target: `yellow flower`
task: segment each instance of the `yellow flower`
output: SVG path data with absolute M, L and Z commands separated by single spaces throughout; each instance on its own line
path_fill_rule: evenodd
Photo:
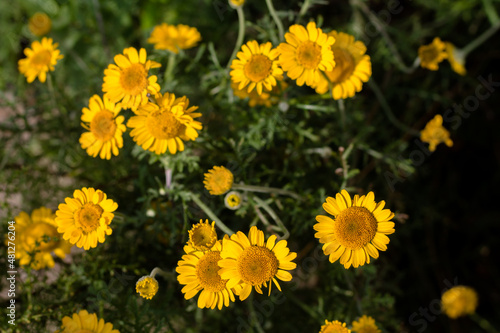
M 104 72 L 105 75 L 102 90 L 105 93 L 103 98 L 107 98 L 114 103 L 121 102 L 123 108 L 130 108 L 134 110 L 148 102 L 148 94 L 155 94 L 160 91 L 160 87 L 157 81 L 157 75 L 148 76 L 149 69 L 161 67 L 159 63 L 147 59 L 147 54 L 145 49 L 141 48 L 139 52 L 134 47 L 124 49 L 123 54 L 119 54 L 114 57 L 115 64 L 110 64 Z
M 55 221 L 58 226 L 57 231 L 63 234 L 63 238 L 67 240 L 71 243 L 86 250 L 96 247 L 98 242 L 102 244 L 105 240 L 105 235 L 111 235 L 112 230 L 109 226 L 114 216 L 113 212 L 117 209 L 118 205 L 112 200 L 107 198 L 106 194 L 100 190 L 85 187 L 80 190 L 75 190 L 73 194 L 73 198 L 67 197 L 64 203 L 59 204 L 57 214 Z
M 220 268 L 219 273 L 223 279 L 228 279 L 227 286 L 231 288 L 241 284 L 242 289 L 239 295 L 240 300 L 244 300 L 250 295 L 253 286 L 257 292 L 262 294 L 262 286 L 266 287 L 269 282 L 269 296 L 271 292 L 271 286 L 273 282 L 281 292 L 281 288 L 277 280 L 290 281 L 293 277 L 288 271 L 294 269 L 297 265 L 291 261 L 296 258 L 297 254 L 289 251 L 286 240 L 282 240 L 276 243 L 277 236 L 273 235 L 269 237 L 266 243 L 264 241 L 264 233 L 253 226 L 250 230 L 248 237 L 240 231 L 228 238 L 224 238 L 223 243 L 223 248 L 221 254 L 222 259 L 219 263 Z
M 136 286 L 136 292 L 140 294 L 140 296 L 147 299 L 151 299 L 155 296 L 158 291 L 159 287 L 159 285 L 157 281 L 154 277 L 148 276 L 143 276 L 137 281 Z
M 197 130 L 202 130 L 202 124 L 198 121 L 193 119 L 200 117 L 202 114 L 193 112 L 199 108 L 196 106 L 189 107 L 189 99 L 186 97 L 176 98 L 174 94 L 168 93 L 163 94 L 159 93 L 155 95 L 156 103 L 149 102 L 133 112 L 137 115 L 127 121 L 127 126 L 133 129 L 130 134 L 135 142 L 144 149 L 151 151 L 157 154 L 163 154 L 168 150 L 172 154 L 184 150 L 184 141 L 190 140 L 194 141 L 198 136 Z
M 447 130 L 442 126 L 443 120 L 442 115 L 436 115 L 433 119 L 428 122 L 425 127 L 420 133 L 421 135 L 420 139 L 424 142 L 429 143 L 429 150 L 433 152 L 436 150 L 436 146 L 441 143 L 445 143 L 449 147 L 453 147 L 453 142 L 450 138 L 450 134 L 448 130 Z
M 346 323 L 342 323 L 339 321 L 334 321 L 330 322 L 327 320 L 325 320 L 325 325 L 322 325 L 319 333 L 350 333 L 351 331 L 346 327 Z
M 317 84 L 321 75 L 320 71 L 330 71 L 335 67 L 334 56 L 331 47 L 336 40 L 332 37 L 327 35 L 319 28 L 317 28 L 315 22 L 308 22 L 307 29 L 301 25 L 292 25 L 289 30 L 285 35 L 286 43 L 282 43 L 277 47 L 280 54 L 279 61 L 283 69 L 291 79 L 296 80 L 297 85 L 302 86 L 304 83 L 310 86 Z
M 231 82 L 231 86 L 234 95 L 241 99 L 250 98 L 248 103 L 250 107 L 261 106 L 270 107 L 280 102 L 282 95 L 288 86 L 288 84 L 280 78 L 276 81 L 278 81 L 276 86 L 274 86 L 270 92 L 264 91 L 259 95 L 255 89 L 248 93 L 246 89 L 238 90 L 238 83 Z
M 32 211 L 31 216 L 25 212 L 21 212 L 15 219 L 16 224 L 15 253 L 16 259 L 20 259 L 19 264 L 24 266 L 30 264 L 33 269 L 53 268 L 55 263 L 51 253 L 53 253 L 62 259 L 69 253 L 72 246 L 69 242 L 65 241 L 57 231 L 57 225 L 54 220 L 55 216 L 49 208 L 42 207 Z
M 147 42 L 153 44 L 155 49 L 164 50 L 168 50 L 178 55 L 179 49 L 188 49 L 194 47 L 201 40 L 201 36 L 199 32 L 196 28 L 181 24 L 174 26 L 163 23 L 160 25 L 155 26 Z
M 447 57 L 448 61 L 449 61 L 452 68 L 455 72 L 462 76 L 466 74 L 465 63 L 465 58 L 461 50 L 456 48 L 452 43 L 446 42 L 445 42 Z
M 190 299 L 200 292 L 197 304 L 199 308 L 209 308 L 213 309 L 217 306 L 219 310 L 224 306 L 229 306 L 230 301 L 235 302 L 234 294 L 239 292 L 241 288 L 239 286 L 229 287 L 227 285 L 228 279 L 222 279 L 218 272 L 219 268 L 218 263 L 221 259 L 221 255 L 222 245 L 221 241 L 217 241 L 211 250 L 205 252 L 197 251 L 189 245 L 184 247 L 185 254 L 179 262 L 175 272 L 179 273 L 177 278 L 180 284 L 185 285 L 182 289 L 185 299 Z
M 29 23 L 28 26 L 30 31 L 36 36 L 40 37 L 47 34 L 51 29 L 51 20 L 47 14 L 39 12 L 37 12 L 29 19 Z
M 231 171 L 227 169 L 223 166 L 214 166 L 214 167 L 204 174 L 204 183 L 205 187 L 211 195 L 221 195 L 225 193 L 231 189 L 233 182 L 234 177 Z
M 450 289 L 443 293 L 441 300 L 442 308 L 443 312 L 449 317 L 453 319 L 470 314 L 473 314 L 478 304 L 478 297 L 476 292 L 473 288 L 465 286 L 457 286 Z
M 230 6 L 234 8 L 239 7 L 244 5 L 245 1 L 246 0 L 229 0 L 229 2 Z
M 119 331 L 113 328 L 113 324 L 109 323 L 105 323 L 104 319 L 98 319 L 96 314 L 89 314 L 86 310 L 82 310 L 77 313 L 74 313 L 72 317 L 66 316 L 62 319 L 62 323 L 61 328 L 57 333 L 120 333 Z
M 352 330 L 353 332 L 364 333 L 379 333 L 381 332 L 378 328 L 375 323 L 375 321 L 372 317 L 364 315 L 358 320 L 360 321 L 353 321 L 352 326 Z
M 263 88 L 270 92 L 277 83 L 277 78 L 282 77 L 283 71 L 278 66 L 277 58 L 279 54 L 277 49 L 271 49 L 273 45 L 269 42 L 260 45 L 255 41 L 251 41 L 242 46 L 242 51 L 237 53 L 237 59 L 233 59 L 231 66 L 232 70 L 230 74 L 232 81 L 239 84 L 238 89 L 242 90 L 243 88 L 248 87 L 246 91 L 250 93 L 255 87 L 258 94 L 262 94 Z
M 124 124 L 124 116 L 117 116 L 121 110 L 121 103 L 115 104 L 105 97 L 103 102 L 99 95 L 94 95 L 89 100 L 89 108 L 82 108 L 82 113 L 81 120 L 83 121 L 82 126 L 90 131 L 82 134 L 79 141 L 83 150 L 84 148 L 89 156 L 96 157 L 99 153 L 100 159 L 110 159 L 112 154 L 117 157 L 119 149 L 123 147 L 123 140 L 122 135 L 126 128 Z
M 443 43 L 439 37 L 436 37 L 431 44 L 427 45 L 420 46 L 418 50 L 418 54 L 420 59 L 420 63 L 421 67 L 429 69 L 434 71 L 438 70 L 438 64 L 448 57 L 448 55 L 445 50 L 445 43 Z
M 236 210 L 241 207 L 242 201 L 242 197 L 240 193 L 235 191 L 231 191 L 225 196 L 224 201 L 226 207 L 232 210 Z
M 59 49 L 57 51 L 58 43 L 53 43 L 53 39 L 44 37 L 41 42 L 35 41 L 31 44 L 31 48 L 25 48 L 24 50 L 25 58 L 18 61 L 18 67 L 20 72 L 27 78 L 27 82 L 30 83 L 34 81 L 37 77 L 42 83 L 46 81 L 47 71 L 54 71 L 54 67 L 57 63 L 58 60 L 63 59 L 64 56 L 60 54 Z
M 332 95 L 335 100 L 353 97 L 356 92 L 361 92 L 363 82 L 367 82 L 372 74 L 372 70 L 370 58 L 366 53 L 366 46 L 360 41 L 355 41 L 354 36 L 341 32 L 333 31 L 327 34 L 333 37 L 335 41 L 332 48 L 336 65 L 333 70 L 325 72 L 328 80 L 322 75 L 319 76 L 319 80 L 317 84 L 313 86 L 318 94 L 325 94 L 330 88 L 329 80 L 332 84 Z
M 207 219 L 204 223 L 201 219 L 199 223 L 193 226 L 191 230 L 189 230 L 189 239 L 188 244 L 196 250 L 199 251 L 208 251 L 213 247 L 217 240 L 217 234 L 215 230 L 215 221 L 210 225 Z
M 394 233 L 394 223 L 390 221 L 394 215 L 389 209 L 384 209 L 385 201 L 375 203 L 373 191 L 360 197 L 356 194 L 352 200 L 349 194 L 345 189 L 336 194 L 336 198 L 328 197 L 323 205 L 325 211 L 334 216 L 334 219 L 323 215 L 316 216 L 317 224 L 314 225 L 315 235 L 323 245 L 324 255 L 329 255 L 329 259 L 332 263 L 339 259 L 341 264 L 347 269 L 351 266 L 358 267 L 370 262 L 370 257 L 378 258 L 379 251 L 385 251 L 389 242 L 387 235 Z

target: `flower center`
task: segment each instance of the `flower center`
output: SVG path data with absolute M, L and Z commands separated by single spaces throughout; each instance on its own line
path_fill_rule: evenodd
M 302 66 L 307 69 L 316 69 L 320 63 L 322 58 L 321 47 L 317 43 L 310 41 L 306 41 L 301 43 L 301 45 L 297 49 L 297 57 L 298 63 Z
M 422 51 L 421 56 L 421 62 L 424 63 L 430 63 L 436 61 L 439 55 L 439 53 L 438 49 L 432 46 L 427 48 L 426 48 Z
M 160 140 L 171 139 L 176 137 L 183 133 L 184 129 L 184 125 L 175 117 L 173 113 L 168 110 L 163 111 L 159 110 L 151 113 L 146 120 L 146 126 L 153 137 Z
M 25 232 L 23 241 L 27 246 L 28 251 L 34 250 L 35 248 L 43 252 L 49 252 L 58 246 L 58 242 L 53 240 L 47 241 L 47 237 L 51 238 L 60 236 L 55 227 L 51 225 L 44 222 L 39 222 L 31 225 Z M 38 246 L 35 245 L 38 243 Z
M 212 248 L 215 243 L 217 239 L 214 231 L 209 224 L 200 224 L 195 226 L 189 236 L 193 247 L 199 250 L 206 251 Z
M 244 282 L 253 285 L 261 285 L 265 282 L 270 281 L 276 274 L 278 269 L 279 263 L 274 253 L 265 247 L 253 245 L 253 246 L 246 248 L 242 253 L 238 259 L 238 270 Z
M 147 77 L 147 72 L 143 64 L 135 63 L 130 66 L 130 67 L 122 69 L 120 77 L 120 83 L 122 87 L 128 94 L 133 95 L 138 95 L 142 93 L 146 89 L 148 84 Z
M 218 261 L 222 259 L 219 252 L 213 251 L 215 252 L 207 252 L 198 262 L 196 266 L 196 275 L 198 279 L 201 286 L 206 290 L 210 292 L 220 292 L 225 289 L 227 280 L 223 280 L 218 273 L 220 269 L 218 265 Z
M 48 50 L 43 50 L 38 52 L 33 56 L 31 61 L 34 66 L 38 67 L 49 66 L 51 61 L 51 52 Z
M 229 206 L 232 207 L 237 207 L 241 202 L 241 198 L 240 196 L 235 194 L 231 194 L 230 196 L 229 194 L 227 201 Z
M 92 133 L 94 134 L 96 138 L 102 141 L 107 141 L 114 137 L 116 126 L 114 119 L 113 113 L 107 110 L 102 110 L 95 114 L 90 124 L 90 128 Z
M 376 234 L 378 222 L 370 211 L 363 207 L 349 207 L 341 212 L 336 218 L 334 226 L 335 236 L 338 242 L 345 247 L 349 249 L 357 249 L 362 247 L 371 241 Z
M 268 77 L 271 73 L 272 67 L 272 61 L 267 56 L 258 54 L 252 56 L 249 61 L 245 64 L 244 69 L 245 76 L 249 79 L 254 82 L 259 82 L 263 80 Z
M 355 65 L 355 61 L 352 55 L 347 51 L 343 49 L 339 48 L 333 48 L 334 57 L 336 64 L 332 71 L 326 73 L 330 80 L 334 83 L 339 83 L 348 80 L 354 71 Z
M 97 229 L 100 225 L 99 221 L 103 212 L 104 211 L 102 207 L 93 203 L 86 203 L 78 210 L 74 214 L 74 218 L 76 226 L 80 228 L 83 231 L 87 233 L 91 232 Z

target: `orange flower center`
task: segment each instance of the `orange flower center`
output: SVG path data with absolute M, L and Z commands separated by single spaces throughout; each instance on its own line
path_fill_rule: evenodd
M 217 262 L 221 260 L 220 252 L 215 251 L 213 252 L 206 252 L 204 256 L 200 258 L 196 266 L 196 275 L 201 287 L 210 292 L 220 292 L 225 289 L 227 280 L 223 280 L 218 273 L 220 269 Z
M 95 114 L 90 124 L 90 129 L 96 138 L 102 141 L 106 141 L 110 140 L 114 136 L 116 129 L 116 124 L 114 120 L 114 116 L 113 113 L 107 110 L 102 110 Z
M 249 79 L 254 82 L 259 82 L 265 79 L 271 74 L 272 70 L 272 61 L 266 55 L 257 54 L 252 56 L 249 61 L 245 64 L 244 69 L 245 76 Z
M 143 64 L 138 63 L 134 63 L 129 67 L 122 69 L 120 77 L 120 83 L 122 87 L 128 94 L 133 95 L 139 95 L 147 88 L 148 84 L 147 76 L 147 72 Z
M 376 233 L 378 224 L 377 220 L 369 210 L 363 207 L 349 207 L 341 212 L 335 219 L 334 230 L 336 239 L 340 244 L 349 249 L 357 249 L 363 247 L 373 239 Z
M 48 50 L 42 50 L 34 54 L 31 61 L 34 66 L 40 68 L 40 67 L 49 66 L 51 61 L 51 52 Z
M 238 259 L 237 267 L 243 281 L 254 286 L 256 285 L 260 286 L 265 282 L 270 281 L 277 273 L 279 264 L 278 260 L 272 251 L 265 247 L 253 245 L 254 246 L 247 247 L 241 254 Z
M 158 110 L 153 112 L 147 117 L 146 122 L 146 126 L 153 137 L 157 139 L 162 140 L 171 139 L 177 137 L 183 133 L 185 126 L 177 119 L 173 113 L 168 110 L 162 111 Z
M 310 41 L 306 41 L 301 43 L 301 44 L 297 49 L 297 60 L 300 65 L 307 69 L 317 69 L 322 59 L 322 55 L 321 48 L 317 43 Z
M 334 57 L 336 64 L 332 71 L 326 73 L 333 84 L 334 83 L 338 83 L 343 82 L 349 79 L 354 71 L 355 65 L 355 61 L 352 55 L 347 51 L 343 49 L 339 48 L 333 48 Z
M 80 228 L 83 231 L 87 233 L 91 232 L 97 229 L 100 225 L 99 221 L 102 215 L 103 211 L 104 211 L 102 207 L 93 203 L 86 203 L 78 210 L 74 214 L 74 218 L 76 226 Z
M 55 227 L 47 223 L 43 222 L 34 223 L 28 227 L 23 235 L 23 243 L 27 245 L 27 250 L 30 251 L 34 250 L 35 248 L 43 252 L 49 252 L 58 246 L 58 242 L 50 240 L 51 241 L 46 241 L 47 237 L 53 238 L 54 237 L 60 237 L 60 236 Z

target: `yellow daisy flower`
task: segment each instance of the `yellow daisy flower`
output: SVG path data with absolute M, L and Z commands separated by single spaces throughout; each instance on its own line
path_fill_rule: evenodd
M 249 98 L 248 104 L 250 107 L 261 106 L 270 107 L 280 102 L 283 92 L 287 89 L 288 85 L 284 80 L 282 76 L 277 78 L 277 85 L 273 86 L 270 92 L 263 90 L 260 96 L 255 89 L 248 93 L 246 88 L 238 89 L 239 84 L 232 81 L 231 86 L 234 95 L 241 99 Z
M 333 31 L 327 34 L 333 37 L 335 41 L 332 48 L 336 65 L 333 70 L 325 72 L 328 80 L 322 75 L 319 76 L 319 80 L 317 84 L 313 86 L 318 94 L 325 94 L 330 88 L 329 80 L 332 84 L 332 95 L 335 100 L 348 98 L 354 96 L 356 92 L 360 92 L 362 89 L 363 82 L 367 82 L 372 74 L 372 70 L 370 58 L 366 53 L 366 46 L 360 41 L 355 41 L 354 36 L 341 32 Z
M 63 59 L 64 56 L 60 54 L 59 49 L 57 51 L 58 43 L 53 43 L 53 39 L 44 37 L 41 42 L 35 41 L 31 44 L 31 48 L 25 48 L 24 50 L 25 58 L 18 61 L 18 69 L 27 79 L 28 84 L 32 82 L 38 77 L 39 81 L 43 83 L 46 81 L 47 72 L 54 70 L 58 60 Z
M 109 99 L 104 98 L 104 102 L 98 95 L 94 95 L 89 100 L 89 107 L 82 108 L 82 113 L 81 120 L 83 121 L 82 126 L 89 131 L 82 134 L 79 141 L 83 149 L 86 149 L 87 154 L 93 157 L 99 155 L 101 159 L 110 159 L 112 154 L 117 157 L 119 149 L 123 147 L 123 140 L 122 135 L 126 128 L 124 121 L 124 116 L 117 116 L 121 110 L 121 104 L 112 103 Z
M 221 195 L 225 193 L 231 189 L 233 183 L 234 177 L 231 171 L 223 166 L 214 166 L 214 167 L 204 174 L 204 183 L 205 187 L 211 195 Z
M 208 251 L 213 247 L 217 240 L 217 234 L 215 228 L 215 221 L 210 225 L 207 219 L 204 223 L 201 219 L 199 223 L 193 226 L 189 232 L 189 239 L 188 244 L 196 250 L 199 251 Z
M 373 191 L 360 197 L 356 194 L 352 200 L 349 194 L 345 189 L 336 194 L 336 198 L 328 197 L 323 205 L 325 211 L 334 216 L 334 219 L 323 215 L 316 216 L 317 224 L 314 225 L 315 235 L 323 245 L 324 255 L 329 255 L 329 259 L 332 263 L 339 259 L 341 264 L 347 269 L 351 266 L 358 267 L 370 262 L 370 257 L 378 258 L 378 251 L 385 251 L 389 242 L 387 235 L 394 233 L 394 223 L 390 221 L 395 215 L 388 209 L 384 209 L 385 201 L 375 203 Z
M 62 319 L 62 323 L 61 328 L 57 333 L 120 333 L 119 331 L 113 328 L 113 324 L 107 323 L 102 319 L 98 319 L 97 314 L 89 314 L 86 310 L 82 310 L 77 313 L 73 313 L 72 317 L 66 316 Z
M 180 49 L 188 49 L 196 46 L 196 45 L 201 39 L 201 35 L 196 28 L 181 24 L 174 26 L 163 23 L 160 25 L 155 26 L 147 42 L 153 44 L 155 49 L 164 50 L 168 50 L 178 55 Z
M 104 82 L 101 89 L 105 93 L 103 98 L 107 98 L 114 103 L 121 102 L 123 108 L 130 108 L 134 110 L 148 102 L 148 94 L 155 94 L 160 91 L 160 87 L 157 81 L 157 75 L 148 76 L 149 69 L 162 67 L 159 63 L 147 59 L 147 54 L 145 49 L 141 48 L 139 52 L 132 47 L 124 49 L 123 54 L 119 54 L 114 57 L 115 64 L 110 64 L 104 72 Z
M 303 25 L 292 25 L 289 30 L 285 35 L 286 43 L 282 43 L 277 47 L 280 54 L 279 61 L 283 69 L 291 79 L 296 80 L 297 85 L 302 86 L 305 82 L 309 87 L 318 83 L 320 75 L 320 71 L 330 71 L 335 67 L 334 56 L 331 47 L 335 41 L 334 37 L 326 35 L 320 28 L 317 28 L 315 22 L 309 22 L 306 29 Z
M 137 115 L 127 121 L 127 126 L 133 129 L 130 134 L 135 142 L 144 149 L 151 151 L 157 154 L 163 154 L 168 150 L 172 154 L 184 150 L 184 141 L 190 140 L 194 141 L 198 136 L 197 130 L 202 130 L 202 124 L 198 121 L 193 119 L 200 117 L 202 113 L 194 113 L 199 108 L 196 106 L 189 106 L 189 99 L 186 97 L 176 98 L 174 94 L 168 93 L 163 94 L 159 93 L 155 95 L 155 103 L 149 102 L 133 112 Z
M 31 216 L 25 212 L 21 212 L 15 219 L 16 224 L 15 253 L 15 258 L 19 260 L 19 264 L 23 266 L 30 264 L 32 268 L 36 270 L 54 267 L 55 263 L 52 254 L 53 253 L 60 258 L 64 258 L 69 253 L 72 246 L 69 242 L 65 241 L 57 231 L 57 225 L 55 222 L 55 216 L 50 208 L 42 207 L 32 211 Z
M 36 12 L 29 20 L 28 26 L 30 31 L 36 36 L 40 37 L 46 35 L 51 29 L 51 20 L 47 14 L 39 12 Z
M 230 74 L 232 81 L 239 84 L 238 89 L 242 90 L 243 88 L 248 87 L 246 91 L 250 93 L 255 87 L 258 94 L 262 94 L 263 88 L 270 92 L 277 83 L 277 78 L 282 77 L 283 71 L 278 66 L 277 58 L 279 54 L 277 49 L 272 49 L 272 44 L 269 42 L 259 45 L 256 41 L 251 41 L 242 46 L 242 51 L 237 53 L 237 59 L 233 59 L 231 66 L 232 70 Z
M 63 238 L 67 240 L 71 243 L 86 250 L 96 247 L 98 243 L 103 243 L 105 240 L 105 235 L 111 235 L 112 230 L 109 226 L 114 216 L 113 212 L 117 209 L 118 205 L 112 200 L 107 198 L 106 194 L 100 190 L 85 187 L 80 190 L 75 190 L 73 194 L 73 198 L 67 197 L 65 203 L 59 204 L 57 214 L 55 221 L 58 226 L 57 231 L 63 234 Z
M 446 42 L 445 42 L 447 57 L 448 61 L 449 61 L 452 68 L 455 72 L 462 76 L 466 74 L 465 63 L 465 58 L 461 50 L 456 48 L 452 43 Z
M 296 258 L 297 254 L 289 251 L 286 240 L 282 240 L 276 243 L 277 236 L 273 235 L 269 237 L 266 243 L 264 241 L 264 233 L 253 226 L 250 230 L 248 237 L 240 231 L 228 238 L 223 239 L 223 249 L 221 253 L 222 260 L 219 263 L 220 268 L 219 273 L 223 279 L 228 279 L 227 286 L 231 288 L 241 283 L 242 290 L 239 294 L 240 300 L 244 300 L 250 295 L 253 286 L 257 292 L 262 294 L 262 286 L 266 287 L 269 282 L 269 294 L 270 296 L 272 281 L 281 292 L 281 288 L 277 280 L 290 281 L 293 277 L 288 271 L 294 269 L 297 265 L 291 261 Z
M 442 307 L 442 311 L 450 318 L 455 319 L 462 316 L 473 314 L 478 304 L 478 297 L 476 292 L 473 288 L 465 286 L 457 286 L 450 289 L 443 293 L 441 300 Z
M 364 333 L 379 333 L 382 331 L 376 326 L 375 321 L 372 317 L 364 315 L 358 320 L 360 321 L 353 321 L 352 326 L 352 330 L 353 332 Z
M 433 119 L 428 122 L 425 127 L 420 133 L 421 135 L 420 139 L 424 142 L 429 143 L 429 149 L 431 152 L 435 151 L 437 146 L 441 143 L 445 143 L 449 147 L 453 147 L 453 142 L 450 138 L 450 134 L 448 130 L 442 126 L 443 120 L 442 115 L 436 115 Z
M 448 55 L 445 50 L 446 47 L 444 42 L 442 42 L 440 38 L 436 37 L 431 44 L 427 45 L 423 45 L 419 47 L 418 51 L 418 55 L 420 59 L 420 63 L 421 67 L 429 69 L 434 71 L 438 70 L 438 64 L 448 57 Z
M 137 281 L 136 286 L 136 292 L 140 294 L 140 296 L 147 299 L 151 299 L 155 296 L 159 289 L 159 285 L 157 281 L 154 277 L 148 276 L 143 276 Z
M 218 272 L 219 268 L 218 263 L 221 259 L 222 242 L 218 240 L 209 252 L 197 251 L 189 245 L 184 247 L 185 254 L 179 262 L 175 272 L 180 273 L 177 278 L 180 284 L 185 285 L 182 289 L 185 299 L 190 299 L 200 292 L 197 304 L 199 308 L 209 308 L 213 309 L 218 306 L 219 311 L 224 306 L 228 307 L 230 303 L 235 301 L 234 293 L 238 294 L 241 288 L 238 286 L 228 287 L 227 283 L 228 279 L 222 279 Z
M 330 322 L 327 320 L 325 320 L 325 325 L 322 325 L 319 333 L 349 333 L 352 331 L 346 327 L 346 323 L 342 323 L 339 321 L 334 321 Z

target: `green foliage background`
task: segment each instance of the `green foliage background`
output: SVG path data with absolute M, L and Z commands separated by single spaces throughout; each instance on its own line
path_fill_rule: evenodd
M 350 323 L 364 313 L 374 317 L 383 332 L 416 332 L 424 326 L 411 320 L 424 318 L 420 311 L 440 296 L 448 281 L 475 287 L 480 298 L 477 312 L 494 326 L 500 324 L 500 298 L 497 239 L 500 218 L 495 198 L 499 183 L 500 150 L 497 90 L 451 132 L 454 147 L 441 146 L 421 163 L 412 162 L 410 153 L 420 149 L 412 134 L 392 124 L 383 103 L 387 103 L 398 121 L 419 132 L 427 121 L 474 94 L 480 76 L 500 80 L 497 63 L 500 57 L 498 33 L 467 57 L 467 76 L 456 75 L 445 61 L 436 73 L 420 68 L 409 74 L 402 71 L 391 49 L 354 1 L 306 1 L 311 7 L 300 17 L 302 1 L 273 1 L 285 26 L 314 20 L 325 29 L 349 32 L 365 42 L 372 60 L 373 76 L 356 97 L 345 101 L 347 117 L 343 127 L 336 102 L 291 82 L 280 106 L 250 108 L 247 101 L 233 97 L 226 67 L 238 32 L 237 13 L 223 1 L 127 0 L 123 1 L 23 0 L 0 3 L 0 114 L 0 185 L 5 198 L 1 204 L 2 233 L 17 214 L 44 206 L 54 209 L 77 188 L 88 186 L 100 189 L 120 205 L 111 236 L 94 250 L 73 254 L 69 262 L 59 261 L 57 272 L 24 270 L 17 282 L 17 327 L 8 326 L 3 303 L 0 327 L 7 332 L 42 332 L 56 330 L 64 317 L 83 308 L 96 313 L 122 332 L 318 332 L 325 319 Z M 236 212 L 225 209 L 222 197 L 210 196 L 202 186 L 203 174 L 214 165 L 225 165 L 234 173 L 236 182 L 282 188 L 299 193 L 303 200 L 259 194 L 276 211 L 290 231 L 289 248 L 299 254 L 293 282 L 282 283 L 283 294 L 255 295 L 245 302 L 238 301 L 221 311 L 196 308 L 196 299 L 185 301 L 174 272 L 191 224 L 208 217 L 188 198 L 194 192 L 232 229 L 245 232 L 258 221 L 252 197 Z M 200 137 L 174 158 L 155 159 L 136 146 L 127 133 L 119 156 L 106 161 L 89 157 L 79 145 L 81 111 L 93 94 L 101 94 L 103 71 L 117 53 L 130 46 L 147 48 L 149 57 L 163 64 L 157 73 L 163 90 L 187 96 L 203 115 Z M 339 147 L 350 148 L 347 186 L 351 194 L 375 191 L 376 201 L 385 200 L 389 209 L 396 212 L 396 230 L 386 251 L 370 265 L 346 271 L 338 262 L 331 264 L 321 252 L 312 227 L 326 197 L 339 193 L 343 178 L 336 170 L 343 167 Z M 491 26 L 499 0 L 417 0 L 405 2 L 364 1 L 373 13 L 386 21 L 386 29 L 405 64 L 411 65 L 421 44 L 429 44 L 436 35 L 462 48 Z M 27 19 L 37 11 L 46 12 L 53 20 L 51 36 L 65 57 L 53 73 L 53 90 L 37 81 L 29 85 L 17 69 L 17 61 L 23 57 L 22 50 L 35 39 L 27 27 Z M 195 26 L 201 33 L 203 43 L 179 56 L 170 77 L 164 77 L 168 54 L 153 50 L 146 40 L 154 26 L 163 22 Z M 278 32 L 264 1 L 248 0 L 244 8 L 247 22 L 245 40 L 272 41 L 276 47 Z M 470 317 L 452 321 L 441 314 L 425 321 L 425 332 L 484 332 Z M 160 291 L 150 302 L 135 294 L 135 281 L 157 266 L 173 274 L 168 278 L 159 277 Z M 165 162 L 173 167 L 173 187 L 165 191 Z M 398 177 L 393 191 L 387 180 L 389 172 Z M 0 286 L 6 287 L 6 270 L 2 269 Z M 5 267 L 6 249 L 2 246 L 0 264 Z M 154 218 L 145 214 L 154 210 Z

